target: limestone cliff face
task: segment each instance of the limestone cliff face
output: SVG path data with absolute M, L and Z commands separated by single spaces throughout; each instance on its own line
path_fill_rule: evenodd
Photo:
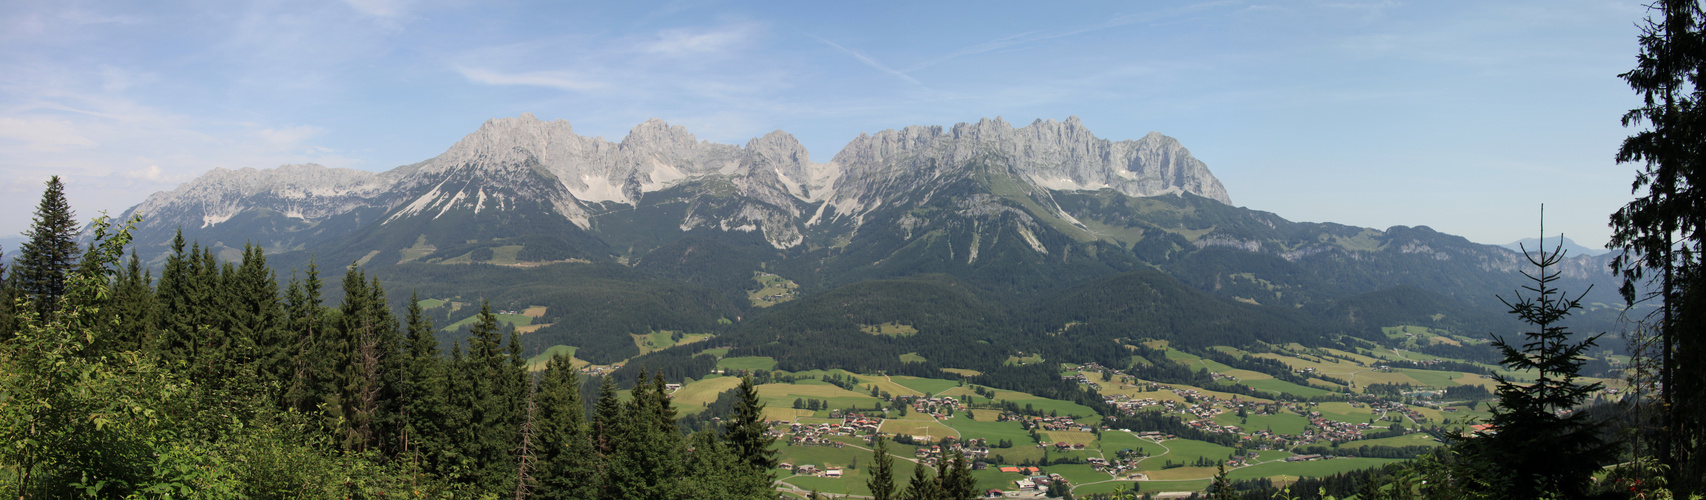
M 170 192 L 157 193 L 131 211 L 149 215 L 144 228 L 215 227 L 246 211 L 265 210 L 311 225 L 358 209 L 382 211 L 385 216 L 360 223 L 385 223 L 460 209 L 505 211 L 517 206 L 543 207 L 585 229 L 595 204 L 637 205 L 645 196 L 693 181 L 717 180 L 717 186 L 732 186 L 733 192 L 695 192 L 681 230 L 699 227 L 761 232 L 774 247 L 787 248 L 803 243 L 802 227 L 814 223 L 827 207 L 854 220 L 899 194 L 957 172 L 976 158 L 998 158 L 1029 185 L 1050 190 L 1114 190 L 1136 197 L 1188 192 L 1226 203 L 1231 202 L 1219 181 L 1176 140 L 1154 132 L 1138 140 L 1111 141 L 1094 136 L 1074 116 L 1062 122 L 1040 120 L 1018 129 L 998 119 L 940 127 L 915 126 L 858 137 L 828 163 L 815 163 L 801 142 L 779 130 L 737 146 L 701 141 L 684 128 L 653 119 L 637 125 L 620 142 L 578 135 L 567 121 L 545 122 L 525 113 L 518 117 L 492 119 L 435 158 L 380 173 L 293 164 L 272 169 L 215 170 Z M 698 208 L 715 194 L 716 210 Z
M 1140 139 L 1115 142 L 1095 137 L 1075 116 L 1063 122 L 1039 120 L 1017 129 L 998 118 L 958 124 L 950 128 L 915 126 L 857 137 L 832 161 L 842 172 L 835 196 L 857 211 L 884 197 L 891 180 L 922 174 L 933 176 L 938 168 L 958 166 L 982 156 L 996 156 L 1035 186 L 1055 190 L 1089 190 L 1112 189 L 1131 196 L 1152 196 L 1176 193 L 1191 193 L 1228 204 L 1232 202 L 1221 184 L 1201 161 L 1194 158 L 1176 139 L 1153 132 Z

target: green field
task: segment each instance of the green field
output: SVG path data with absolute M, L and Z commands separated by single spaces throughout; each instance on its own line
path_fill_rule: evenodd
M 725 369 L 754 371 L 755 370 L 773 370 L 777 362 L 772 357 L 763 357 L 747 356 L 741 357 L 724 358 L 718 361 L 716 367 Z
M 1339 459 L 1301 462 L 1271 462 L 1229 470 L 1228 477 L 1233 480 L 1252 479 L 1277 476 L 1288 476 L 1297 477 L 1301 476 L 1320 477 L 1350 471 L 1382 466 L 1386 464 L 1401 461 L 1397 459 L 1353 458 L 1337 458 Z
M 1240 426 L 1248 432 L 1253 432 L 1270 429 L 1277 433 L 1291 435 L 1300 435 L 1308 423 L 1308 418 L 1292 413 L 1282 413 L 1267 415 L 1250 414 L 1246 423 L 1240 424 L 1240 420 L 1235 413 L 1228 412 L 1215 416 L 1214 421 L 1223 425 L 1233 425 Z
M 447 301 L 443 299 L 423 299 L 418 302 L 419 307 L 423 309 L 429 309 L 439 307 L 445 304 Z
M 494 314 L 500 326 L 506 323 L 516 327 L 525 326 L 531 324 L 534 318 L 523 314 Z M 442 331 L 449 332 L 454 332 L 459 330 L 465 326 L 473 323 L 480 317 L 477 313 L 454 323 L 443 328 Z
M 934 395 L 939 394 L 945 390 L 959 386 L 958 381 L 914 377 L 906 376 L 893 376 L 889 378 L 896 383 L 919 393 L 928 393 Z
M 1031 446 L 1035 443 L 1017 421 L 1000 422 L 973 420 L 957 416 L 944 422 L 964 436 L 974 438 L 983 438 L 989 441 L 992 446 L 1000 440 L 1010 440 L 1015 447 Z M 997 449 L 992 448 L 993 454 Z
M 1175 439 L 1162 442 L 1161 446 L 1171 450 L 1165 454 L 1153 456 L 1139 463 L 1139 469 L 1150 471 L 1161 471 L 1166 462 L 1170 460 L 1176 463 L 1192 463 L 1200 457 L 1206 457 L 1212 460 L 1224 460 L 1230 456 L 1234 450 L 1230 448 L 1206 442 L 1183 439 Z
M 542 370 L 546 367 L 546 363 L 555 355 L 560 354 L 571 358 L 571 365 L 577 368 L 587 365 L 587 362 L 574 358 L 578 348 L 572 346 L 556 345 L 547 349 L 538 355 L 528 359 L 525 363 L 526 367 L 530 371 Z

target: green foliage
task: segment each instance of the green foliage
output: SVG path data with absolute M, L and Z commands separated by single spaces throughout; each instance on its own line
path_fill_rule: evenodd
M 76 239 L 79 226 L 63 192 L 63 185 L 58 176 L 52 176 L 46 183 L 47 187 L 35 212 L 31 228 L 23 233 L 28 240 L 23 243 L 13 269 L 19 290 L 29 297 L 39 314 L 50 319 L 60 306 L 60 300 L 67 292 L 71 271 L 77 265 L 79 254 Z M 91 253 L 97 250 L 91 247 Z
M 1539 269 L 1530 275 L 1534 283 L 1524 288 L 1532 295 L 1518 293 L 1515 302 L 1501 298 L 1514 314 L 1535 328 L 1517 346 L 1496 335 L 1494 344 L 1504 355 L 1503 365 L 1513 370 L 1534 370 L 1536 381 L 1522 386 L 1496 374 L 1499 404 L 1493 408 L 1492 431 L 1481 434 L 1461 445 L 1468 466 L 1464 470 L 1466 479 L 1484 484 L 1491 496 L 1502 498 L 1538 498 L 1549 493 L 1575 498 L 1585 494 L 1593 473 L 1615 454 L 1615 447 L 1604 443 L 1597 430 L 1601 423 L 1588 420 L 1587 413 L 1575 411 L 1601 384 L 1583 384 L 1576 381 L 1585 352 L 1595 345 L 1596 337 L 1572 343 L 1567 329 L 1558 325 L 1572 310 L 1580 308 L 1579 297 L 1573 299 L 1553 287 L 1559 272 L 1556 267 L 1563 257 L 1560 249 L 1547 253 L 1529 253 L 1528 261 Z
M 872 474 L 866 484 L 870 490 L 874 500 L 893 500 L 897 492 L 893 474 L 893 457 L 888 453 L 887 439 L 880 434 L 874 437 L 873 452 L 871 463 Z

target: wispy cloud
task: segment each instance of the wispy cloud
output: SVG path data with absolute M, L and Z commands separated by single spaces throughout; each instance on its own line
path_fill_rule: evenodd
M 894 76 L 914 85 L 923 86 L 921 82 L 904 72 L 891 68 L 872 58 L 852 49 L 848 48 L 829 40 L 813 35 L 807 35 L 819 41 L 851 56 L 863 64 L 877 70 Z
M 660 31 L 655 41 L 641 45 L 641 50 L 649 53 L 675 57 L 688 56 L 700 56 L 710 54 L 720 54 L 747 43 L 753 38 L 757 26 L 744 23 L 708 28 L 686 29 L 671 29 Z
M 516 85 L 545 87 L 569 91 L 584 92 L 605 88 L 606 84 L 588 79 L 568 71 L 556 70 L 515 72 L 509 73 L 486 69 L 461 66 L 454 66 L 455 70 L 470 81 L 491 85 Z

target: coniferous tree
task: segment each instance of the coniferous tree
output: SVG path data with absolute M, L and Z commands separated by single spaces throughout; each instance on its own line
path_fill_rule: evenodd
M 660 374 L 653 383 L 646 380 L 644 369 L 631 392 L 631 398 L 623 407 L 624 418 L 617 422 L 617 439 L 606 477 L 610 495 L 623 499 L 673 498 L 680 496 L 680 480 L 684 472 L 682 459 L 684 448 L 681 436 L 675 425 L 675 411 L 671 406 Z
M 1706 15 L 1698 0 L 1659 0 L 1649 6 L 1658 13 L 1643 26 L 1637 67 L 1619 76 L 1643 97 L 1643 105 L 1626 113 L 1621 121 L 1625 127 L 1646 124 L 1649 128 L 1627 138 L 1617 152 L 1618 163 L 1643 163 L 1631 188 L 1636 198 L 1610 216 L 1613 233 L 1609 246 L 1622 250 L 1612 263 L 1625 277 L 1621 293 L 1628 304 L 1649 298 L 1659 299 L 1659 309 L 1648 319 L 1658 332 L 1659 382 L 1663 436 L 1659 440 L 1658 456 L 1670 467 L 1671 485 L 1695 492 L 1706 490 L 1706 435 L 1706 402 L 1694 396 L 1706 390 L 1706 126 L 1706 50 Z M 1639 284 L 1656 281 L 1656 297 L 1641 297 Z
M 977 497 L 976 486 L 976 480 L 972 477 L 969 464 L 961 451 L 955 451 L 939 479 L 942 499 L 963 500 L 971 499 Z
M 378 310 L 383 309 L 383 304 L 374 304 L 365 274 L 353 262 L 347 270 L 343 283 L 344 299 L 340 311 L 340 326 L 337 343 L 340 350 L 344 372 L 339 400 L 344 406 L 339 416 L 343 422 L 340 430 L 346 449 L 361 451 L 378 445 L 377 439 L 380 435 L 380 396 L 383 384 L 381 363 L 387 349 L 381 346 L 381 316 Z
M 288 344 L 286 314 L 278 293 L 278 284 L 275 274 L 267 265 L 264 254 L 259 246 L 245 244 L 243 258 L 234 275 L 226 280 L 225 293 L 228 298 L 228 307 L 225 311 L 230 337 L 238 340 L 247 352 L 239 361 L 252 367 L 252 372 L 262 379 L 270 381 L 288 380 L 288 369 L 291 350 Z
M 322 343 L 327 341 L 324 309 L 321 296 L 322 285 L 315 262 L 310 260 L 305 273 L 305 279 L 299 282 L 293 273 L 285 297 L 289 335 L 293 342 L 289 384 L 284 397 L 285 406 L 309 414 L 317 413 L 321 399 L 321 380 L 331 374 L 323 373 L 322 363 L 318 359 L 322 352 Z M 181 248 L 181 239 L 173 245 Z M 160 287 L 165 288 L 165 276 Z M 172 262 L 168 259 L 168 270 Z
M 16 274 L 21 292 L 30 299 L 39 314 L 49 319 L 59 306 L 59 299 L 65 294 L 67 276 L 76 265 L 80 252 L 75 240 L 79 226 L 63 192 L 63 185 L 58 176 L 52 176 L 46 183 L 47 187 L 35 212 L 31 228 L 22 234 L 28 239 L 22 244 L 12 272 Z
M 598 394 L 593 407 L 592 422 L 593 441 L 596 449 L 602 455 L 610 454 L 616 438 L 617 426 L 622 418 L 622 410 L 612 377 L 603 375 L 600 379 Z
M 153 320 L 155 300 L 150 270 L 142 268 L 137 254 L 133 251 L 126 266 L 119 271 L 110 288 L 111 302 L 103 312 L 110 312 L 114 325 L 112 334 L 100 340 L 100 350 L 109 353 L 128 351 L 138 351 L 152 348 Z
M 598 498 L 599 486 L 597 456 L 585 417 L 584 409 L 580 397 L 578 373 L 567 357 L 559 355 L 551 358 L 542 377 L 537 398 L 538 413 L 537 432 L 539 446 L 537 471 L 534 475 L 538 481 L 536 492 L 541 498 L 584 499 Z
M 893 457 L 888 454 L 887 441 L 879 432 L 874 438 L 872 465 L 872 474 L 866 485 L 872 493 L 873 500 L 894 500 L 896 486 L 893 475 Z
M 459 390 L 466 391 L 463 402 L 469 413 L 469 426 L 464 430 L 461 445 L 463 458 L 472 469 L 468 471 L 476 480 L 476 488 L 481 491 L 507 493 L 514 490 L 514 463 L 511 453 L 519 439 L 519 414 L 515 411 L 520 405 L 511 389 L 514 366 L 502 343 L 496 316 L 492 314 L 489 302 L 483 302 L 480 313 L 470 329 L 468 354 L 457 376 L 463 380 Z
M 1599 436 L 1600 423 L 1589 421 L 1587 412 L 1573 411 L 1603 385 L 1598 383 L 1584 384 L 1576 381 L 1585 355 L 1599 336 L 1571 343 L 1569 331 L 1559 323 L 1579 306 L 1580 296 L 1572 298 L 1552 286 L 1561 277 L 1555 266 L 1564 258 L 1560 243 L 1559 249 L 1524 254 L 1530 263 L 1539 269 L 1532 274 L 1523 271 L 1534 284 L 1523 287 L 1533 295 L 1516 294 L 1515 302 L 1500 298 L 1519 318 L 1533 327 L 1517 345 L 1495 334 L 1493 343 L 1504 355 L 1503 365 L 1514 371 L 1532 371 L 1538 376 L 1532 384 L 1517 384 L 1496 373 L 1498 405 L 1492 408 L 1492 432 L 1479 434 L 1463 445 L 1469 466 L 1465 475 L 1485 484 L 1492 495 L 1502 498 L 1539 498 L 1553 493 L 1568 498 L 1582 498 L 1594 472 L 1615 453 L 1615 447 L 1605 444 Z
M 740 499 L 745 500 L 769 500 L 777 497 L 767 472 L 756 470 L 742 460 L 733 443 L 720 439 L 714 431 L 707 429 L 692 435 L 689 441 L 691 449 L 686 458 L 685 468 L 686 474 L 679 489 L 684 498 L 698 500 Z
M 751 376 L 742 376 L 741 384 L 737 388 L 737 402 L 734 414 L 726 425 L 726 435 L 735 448 L 741 459 L 756 469 L 767 472 L 777 466 L 776 452 L 770 448 L 776 439 L 768 434 L 768 428 L 763 417 L 764 405 L 760 402 Z
M 941 489 L 939 483 L 930 474 L 929 467 L 922 463 L 918 463 L 914 469 L 913 474 L 905 490 L 901 496 L 902 500 L 936 500 L 941 498 Z
M 445 373 L 438 344 L 431 319 L 423 316 L 417 295 L 412 295 L 406 315 L 407 333 L 404 346 L 400 353 L 400 373 L 397 393 L 401 423 L 397 431 L 399 454 L 417 463 L 429 472 L 439 472 L 445 446 Z

